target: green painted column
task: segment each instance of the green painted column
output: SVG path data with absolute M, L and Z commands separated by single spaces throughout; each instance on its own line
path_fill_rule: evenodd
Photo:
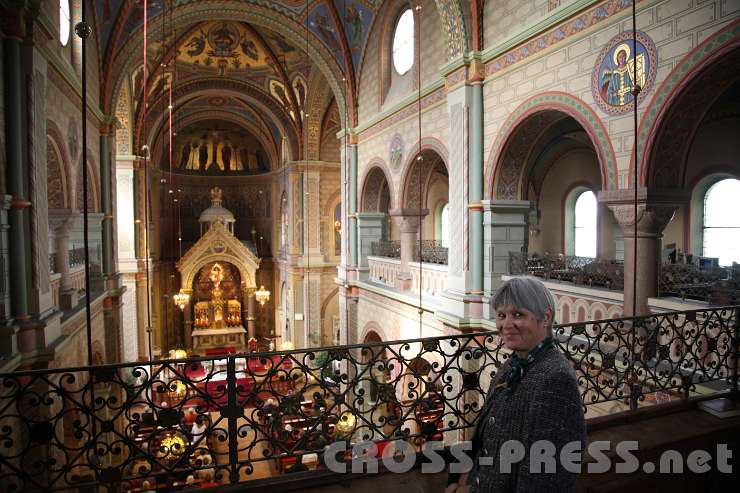
M 9 256 L 12 260 L 9 267 L 11 291 L 11 312 L 14 318 L 22 320 L 29 318 L 29 304 L 30 272 L 29 255 L 30 249 L 29 207 L 26 171 L 24 164 L 24 133 L 23 103 L 26 99 L 23 84 L 23 70 L 21 56 L 22 30 L 22 17 L 16 20 L 19 33 L 8 33 L 4 43 L 5 110 L 7 191 L 12 198 L 8 219 L 9 225 Z
M 483 232 L 483 211 L 481 203 L 483 196 L 483 90 L 482 81 L 474 81 L 471 85 L 471 99 L 469 109 L 470 132 L 469 149 L 469 169 L 468 182 L 469 204 L 469 247 L 470 291 L 474 293 L 483 293 L 483 260 L 484 256 L 483 245 L 484 241 Z
M 100 138 L 100 183 L 102 211 L 104 215 L 103 220 L 102 242 L 103 252 L 102 266 L 104 275 L 109 276 L 113 274 L 113 223 L 111 185 L 111 160 L 110 145 L 112 137 L 112 130 L 111 126 L 106 126 L 101 133 Z
M 349 158 L 349 229 L 350 253 L 349 265 L 354 268 L 358 265 L 357 216 L 357 199 L 358 177 L 358 153 L 356 135 L 350 133 Z

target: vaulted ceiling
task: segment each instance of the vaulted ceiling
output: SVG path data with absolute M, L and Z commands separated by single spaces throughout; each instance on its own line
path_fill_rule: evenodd
M 192 114 L 199 107 L 191 103 L 204 97 L 223 96 L 259 116 L 264 127 L 275 129 L 290 140 L 289 144 L 298 153 L 305 142 L 303 134 L 309 126 L 318 128 L 331 100 L 343 109 L 346 103 L 349 122 L 356 122 L 355 99 L 355 72 L 360 63 L 365 43 L 380 0 L 316 0 L 307 2 L 290 0 L 147 0 L 146 5 L 146 76 L 144 72 L 144 0 L 95 0 L 94 12 L 101 52 L 103 73 L 102 104 L 106 113 L 117 107 L 124 86 L 130 102 L 131 133 L 134 147 L 156 140 L 163 127 L 163 113 L 169 104 L 169 86 L 173 83 L 173 104 L 179 119 L 186 113 Z M 140 106 L 145 90 L 148 103 L 145 113 Z M 309 107 L 317 114 L 304 119 Z M 315 92 L 320 93 L 312 103 L 310 94 Z M 211 113 L 203 117 L 213 119 L 213 108 L 207 109 Z M 344 119 L 344 109 L 338 113 Z

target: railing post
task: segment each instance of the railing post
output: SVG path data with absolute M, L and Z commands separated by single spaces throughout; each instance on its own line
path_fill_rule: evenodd
M 734 319 L 735 324 L 734 325 L 733 343 L 734 349 L 733 374 L 733 381 L 732 385 L 733 391 L 738 391 L 738 368 L 740 353 L 740 308 L 735 308 Z
M 238 453 L 238 446 L 237 423 L 238 416 L 237 395 L 237 383 L 235 365 L 235 357 L 233 354 L 228 356 L 227 363 L 227 393 L 228 399 L 226 413 L 223 409 L 221 413 L 226 415 L 228 426 L 229 459 L 230 465 L 229 472 L 229 476 L 230 483 L 235 484 L 239 482 Z

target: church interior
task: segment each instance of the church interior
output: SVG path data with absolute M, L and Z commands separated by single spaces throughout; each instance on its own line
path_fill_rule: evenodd
M 699 403 L 720 396 L 738 399 L 740 288 L 740 104 L 740 0 L 0 0 L 0 449 L 0 491 L 172 491 L 264 482 L 281 491 L 326 471 L 323 448 L 337 442 L 373 441 L 377 458 L 401 439 L 419 451 L 431 440 L 448 447 L 469 437 L 495 371 L 506 357 L 489 302 L 499 285 L 514 276 L 536 276 L 551 290 L 556 303 L 554 337 L 577 371 L 590 440 L 632 435 L 644 419 L 646 454 L 688 444 L 713 447 L 720 432 L 740 443 L 740 421 L 703 414 Z M 630 481 L 616 475 L 578 478 L 583 491 L 642 491 L 678 480 L 646 474 Z M 420 491 L 443 492 L 445 487 L 419 475 Z M 300 491 L 334 491 L 326 473 L 323 488 L 306 482 Z M 688 481 L 706 488 L 714 475 Z M 692 426 L 675 424 L 687 412 Z

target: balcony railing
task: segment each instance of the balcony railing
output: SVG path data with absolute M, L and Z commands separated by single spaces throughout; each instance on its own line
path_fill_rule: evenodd
M 509 273 L 513 275 L 528 274 L 550 280 L 567 281 L 579 285 L 595 287 L 602 287 L 614 290 L 622 290 L 624 285 L 624 265 L 619 261 L 585 257 L 581 257 L 549 254 L 541 255 L 511 252 L 509 256 Z
M 384 241 L 374 242 L 371 245 L 371 254 L 375 256 L 393 258 L 401 258 L 401 246 L 400 241 L 394 241 L 382 240 Z
M 250 480 L 259 462 L 270 461 L 279 469 L 297 458 L 307 461 L 331 442 L 344 442 L 404 440 L 419 448 L 428 439 L 454 443 L 463 429 L 473 427 L 491 381 L 508 354 L 494 332 L 285 352 L 231 355 L 223 358 L 202 358 L 22 372 L 0 375 L 0 491 L 50 491 L 102 487 L 107 491 L 124 490 L 147 479 L 165 488 L 189 474 L 227 484 Z M 705 310 L 666 313 L 649 317 L 618 319 L 554 326 L 556 345 L 574 363 L 585 409 L 615 401 L 630 409 L 725 388 L 737 389 L 738 321 L 740 306 Z M 711 390 L 699 387 L 713 381 Z
M 448 261 L 448 248 L 443 246 L 441 241 L 429 240 L 421 240 L 421 261 L 425 263 L 430 263 L 447 265 Z M 413 254 L 413 260 L 419 262 L 419 255 L 418 242 Z
M 702 268 L 689 264 L 664 264 L 660 265 L 659 292 L 661 296 L 675 296 L 684 299 L 691 299 L 704 301 L 716 305 L 740 303 L 740 266 L 730 267 L 718 267 Z

